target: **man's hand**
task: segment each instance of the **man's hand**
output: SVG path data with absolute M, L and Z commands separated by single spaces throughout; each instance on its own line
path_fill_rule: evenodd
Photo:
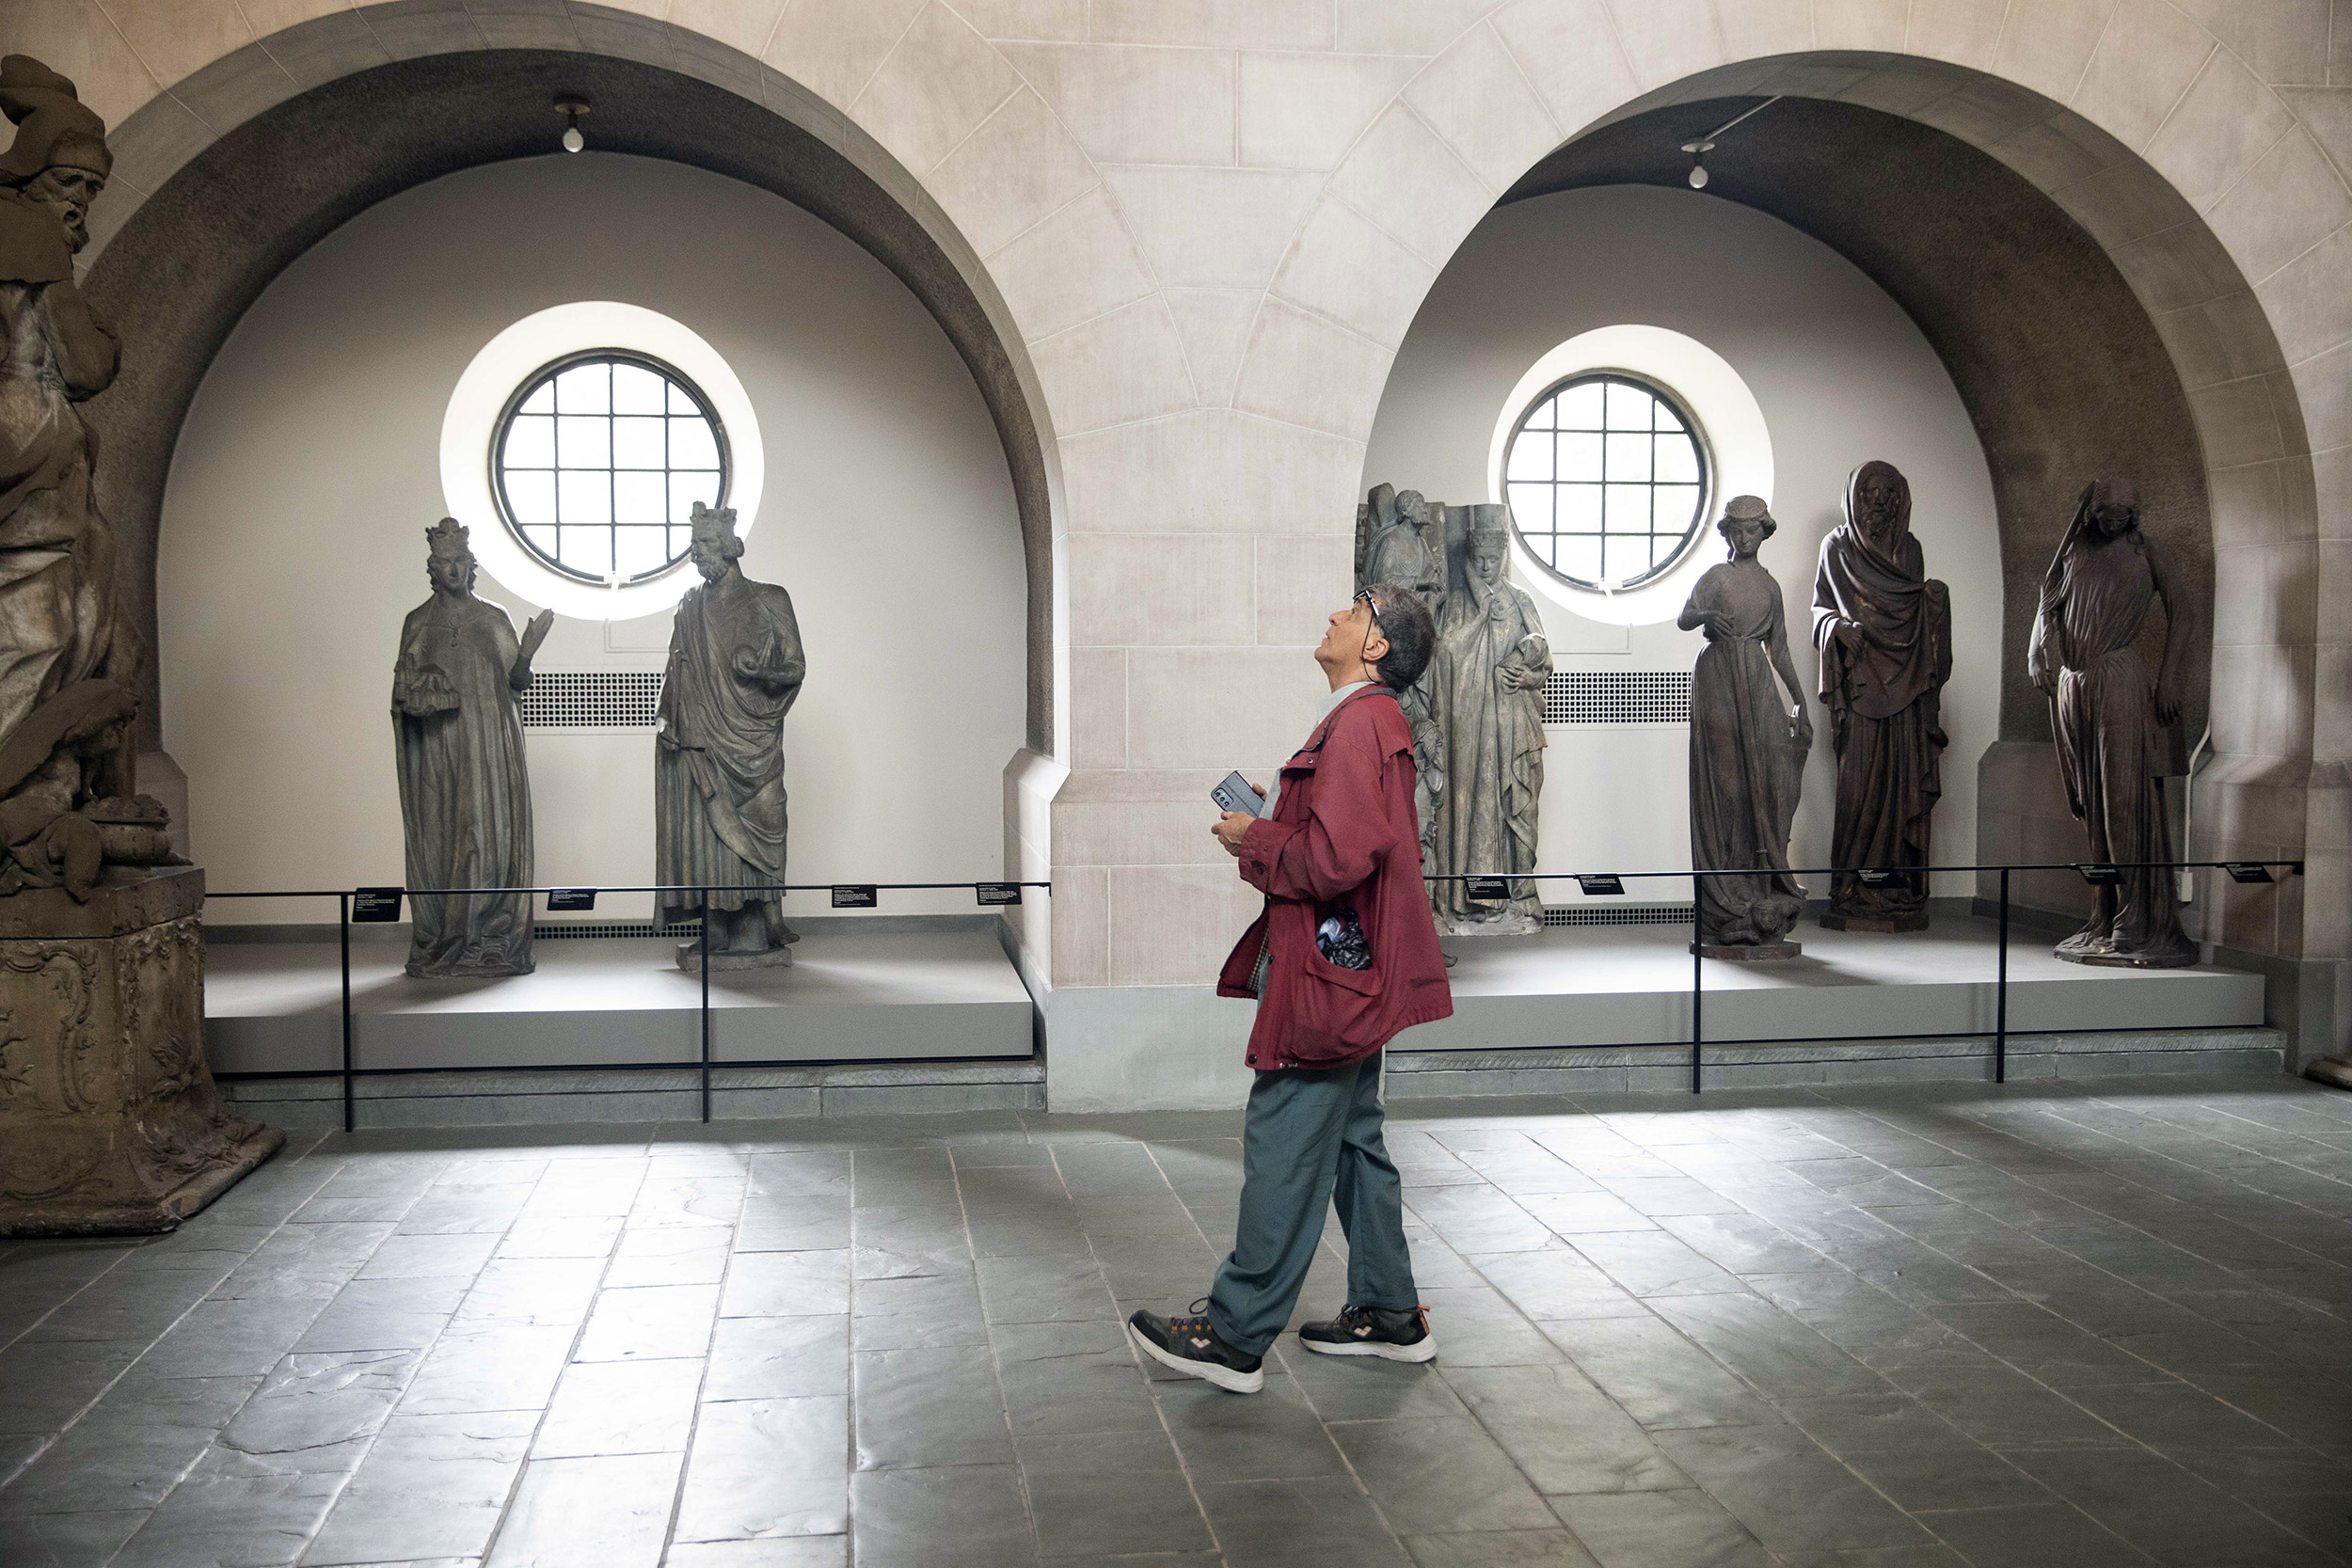
M 1229 854 L 1238 858 L 1241 852 L 1242 840 L 1257 818 L 1246 813 L 1225 812 L 1210 831 Z

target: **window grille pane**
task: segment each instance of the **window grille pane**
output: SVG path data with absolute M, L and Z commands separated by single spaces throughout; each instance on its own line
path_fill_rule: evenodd
M 658 569 L 666 563 L 667 529 L 662 527 L 624 526 L 613 529 L 613 569 L 623 576 L 631 578 Z
M 1565 531 L 1598 532 L 1602 526 L 1602 486 L 1595 484 L 1565 484 L 1557 487 L 1555 505 L 1556 527 Z
M 1651 531 L 1651 506 L 1649 486 L 1642 484 L 1620 484 L 1613 483 L 1606 486 L 1605 531 L 1613 534 L 1637 533 L 1645 535 Z
M 1699 478 L 1698 454 L 1695 445 L 1684 435 L 1661 436 L 1654 440 L 1655 467 L 1653 477 L 1660 483 L 1697 483 Z
M 661 416 L 665 411 L 667 382 L 659 372 L 641 365 L 619 363 L 612 367 L 612 412 L 617 415 Z
M 549 381 L 541 384 L 517 406 L 517 412 L 522 414 L 551 415 L 555 412 L 553 382 Z
M 503 449 L 505 465 L 510 468 L 550 468 L 555 466 L 554 420 L 547 416 L 518 416 L 511 421 Z
M 720 463 L 714 433 L 707 421 L 697 415 L 691 418 L 671 418 L 670 422 L 669 466 L 675 469 L 718 469 Z
M 1541 431 L 1553 429 L 1556 412 L 1556 399 L 1546 399 L 1531 410 L 1522 423 L 1522 430 Z
M 1651 478 L 1651 452 L 1653 438 L 1647 432 L 1627 435 L 1612 434 L 1606 436 L 1607 479 L 1613 483 L 1623 482 L 1648 482 Z
M 1563 434 L 1558 437 L 1559 452 L 1557 478 L 1564 482 L 1598 482 L 1602 477 L 1604 437 L 1597 434 Z
M 564 415 L 608 414 L 610 410 L 611 367 L 606 361 L 575 366 L 560 373 L 556 378 L 557 412 Z
M 611 466 L 611 420 L 601 417 L 579 417 L 564 415 L 557 420 L 557 449 L 559 467 L 569 469 L 609 469 Z
M 659 418 L 616 417 L 612 422 L 612 464 L 614 468 L 635 470 L 660 470 L 668 466 L 666 421 Z
M 1611 431 L 1647 431 L 1652 427 L 1654 401 L 1646 391 L 1628 382 L 1613 379 L 1604 383 L 1605 392 L 1606 428 Z
M 614 473 L 612 481 L 614 521 L 617 525 L 648 525 L 659 527 L 668 522 L 667 476 L 660 472 L 623 472 Z M 669 558 L 665 554 L 651 570 L 666 563 Z
M 608 527 L 564 527 L 558 528 L 558 558 L 564 565 L 575 571 L 601 578 L 611 573 L 612 530 Z
M 1552 519 L 1553 487 L 1543 483 L 1519 483 L 1506 486 L 1513 516 L 1524 533 L 1547 533 L 1554 525 Z
M 1602 427 L 1602 385 L 1598 380 L 1579 383 L 1565 389 L 1558 396 L 1559 428 L 1596 431 Z
M 707 507 L 716 504 L 719 476 L 715 473 L 674 473 L 670 475 L 670 504 L 669 520 L 675 524 L 687 524 L 691 518 L 693 503 L 698 500 Z
M 1506 479 L 1510 481 L 1548 481 L 1553 477 L 1552 453 L 1553 437 L 1550 434 L 1530 430 L 1521 434 L 1511 445 L 1506 468 Z
M 551 558 L 556 556 L 558 548 L 556 529 L 550 526 L 545 527 L 526 527 L 523 531 L 528 543 L 540 552 Z
M 1654 527 L 1657 532 L 1678 539 L 1692 529 L 1699 498 L 1697 485 L 1660 485 L 1655 489 Z
M 505 476 L 504 482 L 509 509 L 518 525 L 527 529 L 552 526 L 555 521 L 555 476 L 550 470 L 528 473 L 511 473 Z
M 564 471 L 557 475 L 558 523 L 566 527 L 581 526 L 609 527 L 612 522 L 612 483 L 609 469 L 584 472 Z
M 1559 539 L 1558 569 L 1567 576 L 1583 581 L 1597 583 L 1602 580 L 1601 540 L 1593 537 L 1563 536 Z
M 669 389 L 668 412 L 673 415 L 699 415 L 700 410 L 691 396 L 683 388 L 672 384 Z

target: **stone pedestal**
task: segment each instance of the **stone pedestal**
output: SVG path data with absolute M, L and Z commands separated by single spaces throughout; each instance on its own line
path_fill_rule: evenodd
M 712 974 L 791 966 L 793 960 L 790 946 L 781 945 L 753 953 L 736 953 L 723 950 L 711 952 L 709 965 Z M 677 968 L 688 974 L 700 974 L 702 966 L 702 951 L 698 941 L 679 943 L 676 952 Z
M 1825 912 L 1819 921 L 1822 927 L 1834 930 L 1876 933 L 1900 933 L 1925 931 L 1930 928 L 1930 917 L 1923 912 L 1889 917 L 1854 916 Z
M 1792 959 L 1802 956 L 1802 944 L 1794 942 L 1782 941 L 1769 943 L 1742 944 L 1690 943 L 1690 947 L 1704 958 L 1740 962 L 1768 962 Z
M 2311 1080 L 2343 1089 L 2352 1090 L 2352 1057 L 2331 1055 L 2318 1058 L 2306 1067 L 2304 1076 Z
M 210 1073 L 203 1044 L 203 873 L 195 866 L 143 870 L 110 866 L 89 902 L 76 905 L 62 890 L 32 890 L 0 901 L 0 1236 L 61 1236 L 173 1230 L 282 1145 L 283 1133 L 234 1112 L 223 1101 Z

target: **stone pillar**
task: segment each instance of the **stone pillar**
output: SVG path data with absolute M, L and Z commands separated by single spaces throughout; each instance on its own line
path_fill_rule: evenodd
M 0 901 L 0 1236 L 58 1236 L 172 1230 L 283 1145 L 283 1132 L 236 1114 L 222 1101 L 209 1070 L 203 1044 L 203 872 L 194 866 L 142 870 L 110 866 L 88 902 L 77 905 L 60 889 L 30 890 Z

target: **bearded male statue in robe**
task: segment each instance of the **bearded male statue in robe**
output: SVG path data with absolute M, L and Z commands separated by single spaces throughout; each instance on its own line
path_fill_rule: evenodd
M 25 55 L 0 59 L 0 108 L 19 129 L 0 166 L 0 897 L 26 888 L 61 887 L 78 903 L 92 895 L 103 863 L 174 864 L 161 803 L 135 794 L 135 682 L 143 660 L 135 635 L 116 618 L 116 539 L 91 496 L 94 445 L 74 406 L 106 389 L 118 372 L 119 345 L 74 282 L 72 259 L 87 243 L 87 213 L 112 168 L 102 119 L 79 102 L 72 83 Z
M 1911 496 L 1907 481 L 1891 464 L 1873 460 L 1852 470 L 1845 498 L 1846 521 L 1823 539 L 1814 597 L 1814 641 L 1820 657 L 1820 695 L 1829 715 L 1837 772 L 1832 857 L 1831 902 L 1820 922 L 1832 930 L 1902 931 L 1927 929 L 1927 880 L 1923 871 L 1867 886 L 1857 873 L 1865 869 L 1909 871 L 1931 863 L 1932 812 L 1940 796 L 1940 759 L 1948 740 L 1940 723 L 1940 693 L 1951 672 L 1949 597 L 1945 583 L 1925 577 L 1921 546 L 1910 530 Z
M 1501 505 L 1471 505 L 1462 591 L 1449 593 L 1438 620 L 1438 643 L 1429 676 L 1445 752 L 1445 789 L 1438 804 L 1433 875 L 1515 874 L 1503 900 L 1475 899 L 1463 880 L 1438 880 L 1430 886 L 1439 929 L 1451 934 L 1526 935 L 1541 929 L 1540 884 L 1525 878 L 1536 864 L 1538 812 L 1544 768 L 1541 695 L 1552 667 L 1547 636 L 1532 596 L 1506 579 L 1508 509 Z
M 404 621 L 391 700 L 413 926 L 406 973 L 419 977 L 481 977 L 522 974 L 533 971 L 532 899 L 528 894 L 433 895 L 433 888 L 529 888 L 533 880 L 533 823 L 518 696 L 532 679 L 532 660 L 552 624 L 553 610 L 543 610 L 518 641 L 505 609 L 473 595 L 477 569 L 466 528 L 445 517 L 426 533 L 432 596 Z
M 1775 960 L 1797 958 L 1802 948 L 1785 935 L 1803 913 L 1805 894 L 1789 870 L 1787 850 L 1813 732 L 1788 644 L 1782 591 L 1756 555 L 1777 526 L 1760 497 L 1734 497 L 1718 524 L 1731 559 L 1703 573 L 1677 620 L 1683 630 L 1703 629 L 1707 641 L 1696 661 L 1692 684 L 1689 783 L 1693 868 L 1736 873 L 1694 878 L 1701 952 L 1705 957 L 1739 960 Z
M 1357 585 L 1359 590 L 1380 582 L 1406 588 L 1421 597 L 1436 621 L 1447 595 L 1442 528 L 1433 546 L 1428 502 L 1416 491 L 1398 493 L 1385 483 L 1374 489 L 1359 512 L 1359 530 L 1364 540 Z M 1396 697 L 1414 737 L 1416 768 L 1416 807 L 1424 863 L 1435 863 L 1438 807 L 1444 795 L 1445 760 L 1442 729 L 1435 714 L 1433 667 Z
M 2087 487 L 2044 578 L 2028 650 L 2028 674 L 2052 700 L 2054 734 L 2071 811 L 2089 832 L 2090 860 L 2122 866 L 2119 881 L 2096 885 L 2094 909 L 2083 928 L 2058 945 L 2055 956 L 2075 962 L 2131 967 L 2182 967 L 2197 962 L 2199 950 L 2179 923 L 2174 872 L 2160 865 L 2173 859 L 2161 780 L 2186 772 L 2180 733 L 2179 665 L 2196 632 L 2195 616 L 2161 547 L 2140 531 L 2137 490 L 2129 482 L 2102 480 Z M 2162 600 L 2168 626 L 2160 669 L 2153 681 L 2134 646 L 2153 604 Z
M 676 613 L 657 717 L 657 880 L 665 885 L 709 886 L 706 933 L 713 969 L 787 965 L 796 936 L 782 922 L 780 885 L 786 865 L 787 803 L 782 728 L 804 678 L 804 655 L 790 597 L 784 588 L 745 578 L 734 509 L 709 510 L 697 501 L 691 515 L 691 557 L 705 584 L 688 592 Z M 704 913 L 703 895 L 690 891 L 660 894 L 660 918 L 666 923 Z M 678 966 L 692 973 L 700 967 L 700 942 L 685 942 L 677 950 Z

